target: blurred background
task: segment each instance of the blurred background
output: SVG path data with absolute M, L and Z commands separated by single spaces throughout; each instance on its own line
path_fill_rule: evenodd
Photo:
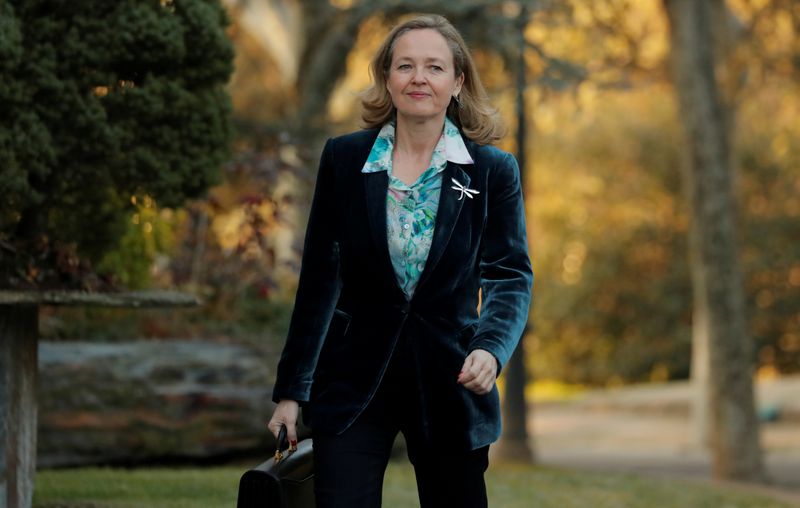
M 591 393 L 595 410 L 619 404 L 635 419 L 648 400 L 656 417 L 688 418 L 691 395 L 693 290 L 689 235 L 692 214 L 682 170 L 690 159 L 670 60 L 680 48 L 671 41 L 666 0 L 433 1 L 355 0 L 234 0 L 182 3 L 162 0 L 159 5 L 185 10 L 186 48 L 172 61 L 170 26 L 127 1 L 101 14 L 88 0 L 67 7 L 74 22 L 63 49 L 75 44 L 74 68 L 105 59 L 118 38 L 104 36 L 92 16 L 128 35 L 128 51 L 148 57 L 131 76 L 92 93 L 100 103 L 75 101 L 85 114 L 57 132 L 30 128 L 42 145 L 56 144 L 40 169 L 6 159 L 2 221 L 3 287 L 30 289 L 178 289 L 200 295 L 205 304 L 194 310 L 141 310 L 44 307 L 40 316 L 40 462 L 43 466 L 219 460 L 268 445 L 262 426 L 270 413 L 269 392 L 294 299 L 305 223 L 321 147 L 326 138 L 360 128 L 359 93 L 369 84 L 368 61 L 390 28 L 410 12 L 438 12 L 449 18 L 469 43 L 485 84 L 510 131 L 499 147 L 517 154 L 523 164 L 530 248 L 536 279 L 528 331 L 523 339 L 529 434 L 568 425 L 563 404 Z M 781 422 L 780 434 L 766 444 L 781 449 L 797 445 L 783 440 L 800 422 L 800 264 L 800 37 L 800 4 L 792 0 L 719 0 L 706 26 L 716 38 L 714 69 L 724 118 L 735 208 L 734 213 L 752 362 L 757 383 L 784 379 L 795 388 L 758 396 L 758 417 L 764 425 Z M 128 170 L 133 185 L 97 177 L 94 154 L 143 142 L 152 147 L 185 142 L 181 157 L 138 154 Z M 38 9 L 54 2 L 0 2 L 8 27 L 16 15 L 22 42 L 53 28 L 43 22 L 34 27 Z M 609 387 L 663 387 L 642 397 L 606 399 Z M 29 208 L 48 211 L 34 234 L 20 240 Z M 179 75 L 182 88 L 147 96 L 159 77 Z M 113 129 L 136 121 L 137 137 L 113 146 Z M 37 180 L 61 172 L 66 183 L 37 188 Z M 54 108 L 56 92 L 37 94 L 43 109 Z M 4 83 L 6 97 L 21 97 L 26 86 Z M 178 92 L 205 89 L 193 103 Z M 124 102 L 138 92 L 144 94 L 130 111 Z M 42 80 L 49 66 L 24 74 Z M 530 449 L 549 446 L 530 436 Z M 222 41 L 204 23 L 216 26 L 226 37 Z M 684 430 L 679 445 L 691 446 Z M 77 146 L 68 151 L 62 138 Z

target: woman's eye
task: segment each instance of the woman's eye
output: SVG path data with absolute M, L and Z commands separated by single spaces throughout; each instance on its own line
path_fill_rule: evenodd
M 439 72 L 445 70 L 440 66 L 436 65 L 432 65 L 431 68 L 435 71 Z
M 400 70 L 408 70 L 412 67 L 411 66 L 410 64 L 402 64 L 397 67 L 399 71 Z

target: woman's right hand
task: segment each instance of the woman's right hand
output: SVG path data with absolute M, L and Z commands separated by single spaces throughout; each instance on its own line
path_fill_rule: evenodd
M 297 401 L 286 399 L 282 399 L 278 404 L 273 413 L 272 417 L 267 425 L 268 428 L 277 439 L 281 425 L 285 425 L 287 430 L 287 437 L 291 446 L 296 446 L 297 442 L 297 430 L 296 425 L 299 412 L 299 405 Z

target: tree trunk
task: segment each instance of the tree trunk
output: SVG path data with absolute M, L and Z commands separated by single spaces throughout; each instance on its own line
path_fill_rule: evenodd
M 738 77 L 741 71 L 731 57 L 737 44 L 743 33 L 740 22 L 736 19 L 727 7 L 724 0 L 710 0 L 710 18 L 713 46 L 712 53 L 717 86 L 727 143 L 731 146 L 735 125 L 735 104 L 741 82 Z M 710 447 L 710 410 L 708 402 L 709 384 L 709 335 L 705 301 L 701 298 L 694 298 L 695 316 L 693 327 L 693 335 L 691 377 L 694 388 L 692 404 L 692 430 L 694 443 L 699 446 Z M 699 257 L 699 239 L 695 237 L 697 232 L 693 230 L 690 234 L 689 248 L 695 252 L 690 255 L 691 260 Z M 729 169 L 734 176 L 737 172 L 734 161 L 731 159 Z
M 691 266 L 693 285 L 693 306 L 691 376 L 692 393 L 691 408 L 692 441 L 695 446 L 708 449 L 711 445 L 709 433 L 711 429 L 709 398 L 710 388 L 710 366 L 708 310 L 706 304 L 705 292 L 700 290 L 703 275 L 693 273 L 702 267 L 694 261 L 700 259 L 700 241 L 697 237 L 697 228 L 692 226 L 689 231 L 689 258 Z
M 693 0 L 663 0 L 670 23 L 673 73 L 686 140 L 685 186 L 691 210 L 690 255 L 695 311 L 695 352 L 700 355 L 695 361 L 708 361 L 698 366 L 699 372 L 707 367 L 707 394 L 702 396 L 709 409 L 709 438 L 712 454 L 713 475 L 718 478 L 755 481 L 764 481 L 764 476 L 753 390 L 753 345 L 749 336 L 743 283 L 738 260 L 731 163 L 724 109 L 715 77 L 710 4 Z
M 529 443 L 529 438 L 526 425 L 528 414 L 525 396 L 525 387 L 527 380 L 527 373 L 525 365 L 524 340 L 520 340 L 519 345 L 505 367 L 505 388 L 502 408 L 503 432 L 500 439 L 493 449 L 493 457 L 500 461 L 520 463 L 534 463 L 534 450 Z
M 526 326 L 518 346 L 509 361 L 505 369 L 505 391 L 502 409 L 503 417 L 503 433 L 493 453 L 497 459 L 531 464 L 534 460 L 533 448 L 528 444 L 529 439 L 526 425 L 528 416 L 527 406 L 525 398 L 525 389 L 528 379 L 525 361 L 524 339 L 530 327 Z M 519 40 L 517 70 L 517 157 L 520 168 L 523 192 L 525 188 L 526 146 L 526 107 L 525 103 L 526 69 L 524 54 L 526 45 L 524 31 L 528 18 L 527 8 L 523 6 L 518 17 L 518 28 Z

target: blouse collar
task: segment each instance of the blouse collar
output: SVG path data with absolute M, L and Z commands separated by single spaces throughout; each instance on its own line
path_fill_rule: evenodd
M 391 175 L 392 156 L 395 134 L 395 121 L 392 120 L 383 125 L 373 145 L 366 162 L 360 172 L 365 173 L 370 173 L 382 171 L 388 171 Z M 450 119 L 446 117 L 443 132 L 433 156 L 432 164 L 436 162 L 437 156 L 442 153 L 439 148 L 443 142 L 444 147 L 443 154 L 445 161 L 461 164 L 474 164 L 457 127 Z M 431 166 L 439 166 L 437 163 Z M 446 164 L 442 164 L 442 170 Z

